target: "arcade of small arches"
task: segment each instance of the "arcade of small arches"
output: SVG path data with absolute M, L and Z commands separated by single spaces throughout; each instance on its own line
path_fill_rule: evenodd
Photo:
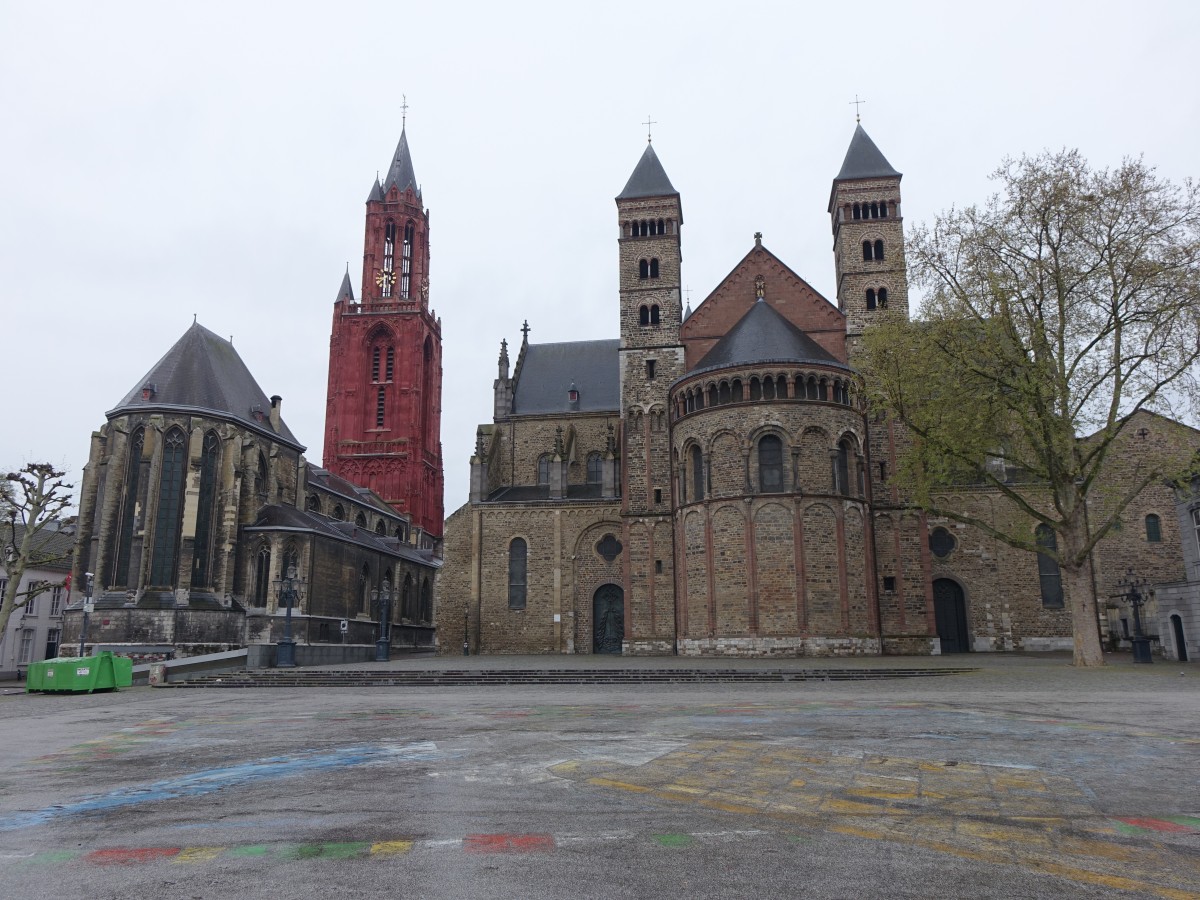
M 586 483 L 592 485 L 600 485 L 603 480 L 603 454 L 597 451 L 592 451 L 586 457 Z M 548 485 L 550 480 L 550 467 L 552 460 L 552 453 L 542 453 L 537 460 L 536 484 L 541 485 Z
M 832 440 L 829 433 L 820 428 L 808 427 L 796 438 L 778 426 L 768 426 L 744 440 L 735 438 L 730 432 L 722 431 L 707 437 L 705 442 L 689 437 L 675 455 L 675 467 L 678 474 L 680 506 L 709 499 L 752 494 L 781 494 L 785 493 L 833 495 L 858 500 L 866 499 L 865 462 L 858 436 L 848 429 Z
M 794 400 L 830 402 L 846 406 L 852 405 L 849 379 L 801 372 L 803 373 L 753 375 L 744 381 L 739 377 L 711 381 L 705 384 L 697 384 L 677 392 L 673 402 L 674 421 L 691 413 L 716 406 L 747 401 L 754 402 L 762 400 Z
M 674 220 L 660 218 L 652 219 L 622 222 L 622 237 L 644 237 L 657 236 L 676 233 L 676 226 Z
M 894 201 L 854 202 L 850 207 L 852 220 L 887 218 L 896 215 L 896 205 Z

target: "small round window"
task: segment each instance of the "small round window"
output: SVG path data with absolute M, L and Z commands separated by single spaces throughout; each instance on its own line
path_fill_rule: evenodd
M 956 544 L 955 539 L 951 533 L 946 529 L 942 527 L 937 527 L 930 533 L 929 542 L 930 549 L 934 556 L 941 558 L 947 557 L 954 549 Z

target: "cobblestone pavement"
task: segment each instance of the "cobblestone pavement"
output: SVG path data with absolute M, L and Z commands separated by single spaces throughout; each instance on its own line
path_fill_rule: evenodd
M 0 887 L 11 897 L 174 898 L 380 896 L 446 897 L 783 896 L 828 897 L 1200 897 L 1200 668 L 1166 664 L 1135 666 L 1119 658 L 1102 671 L 1074 670 L 1062 658 L 973 655 L 944 661 L 980 667 L 974 674 L 888 681 L 774 685 L 192 690 L 135 689 L 91 697 L 11 694 L 0 698 Z M 479 667 L 594 666 L 598 658 L 487 658 L 471 659 Z M 791 662 L 787 665 L 896 666 L 907 659 Z M 462 665 L 446 657 L 398 665 Z M 681 660 L 678 664 L 728 666 L 730 661 Z M 624 660 L 628 666 L 663 665 L 663 660 Z

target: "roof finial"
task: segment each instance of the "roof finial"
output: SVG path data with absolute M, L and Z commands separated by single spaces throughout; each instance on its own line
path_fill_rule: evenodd
M 656 121 L 651 119 L 650 115 L 648 113 L 648 118 L 646 122 L 642 123 L 646 125 L 648 130 L 648 134 L 647 138 L 649 144 L 652 142 L 651 126 L 658 123 Z
M 193 324 L 197 324 L 197 315 L 195 312 L 193 315 Z
M 762 232 L 754 232 L 754 239 L 756 248 L 761 248 L 762 244 Z
M 402 117 L 402 132 L 406 125 L 406 114 L 409 107 L 406 101 L 406 95 L 402 93 L 402 101 L 401 105 Z
M 349 261 L 346 261 L 346 273 L 345 273 L 348 277 L 349 269 Z
M 523 336 L 523 343 L 528 344 L 528 334 L 531 329 L 526 318 L 521 329 Z
M 860 106 L 866 102 L 865 100 L 859 100 L 857 93 L 855 96 L 855 101 L 850 102 L 848 105 L 856 105 L 856 124 L 861 124 L 861 117 L 860 115 L 861 111 Z

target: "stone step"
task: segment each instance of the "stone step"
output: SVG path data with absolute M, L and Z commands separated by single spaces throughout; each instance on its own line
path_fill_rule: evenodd
M 249 670 L 197 677 L 189 680 L 169 683 L 167 687 L 271 687 L 398 686 L 421 687 L 456 686 L 553 685 L 770 683 L 855 681 L 957 675 L 979 671 L 969 667 L 925 668 L 840 668 L 789 670 L 773 669 L 529 669 L 389 671 L 385 670 Z

